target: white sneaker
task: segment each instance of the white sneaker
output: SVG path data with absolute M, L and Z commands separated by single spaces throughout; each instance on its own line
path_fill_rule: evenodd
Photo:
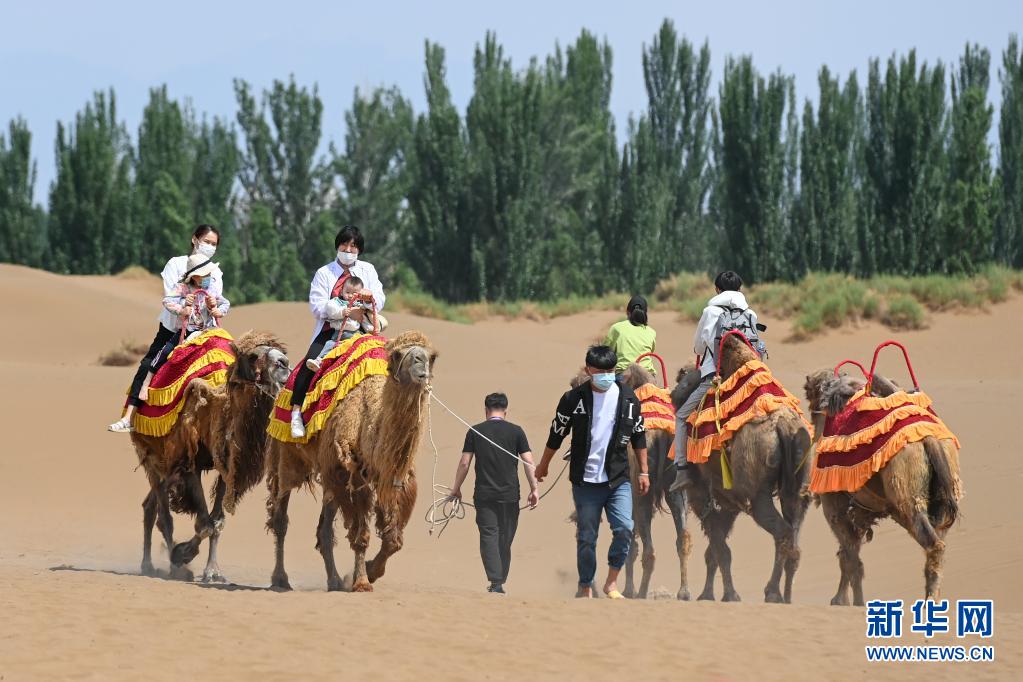
M 317 359 L 311 358 L 306 361 L 306 367 L 310 370 L 314 372 L 319 372 L 321 365 L 321 361 Z
M 125 433 L 131 432 L 133 428 L 128 418 L 123 418 L 108 426 L 108 432 Z
M 301 413 L 293 413 L 291 421 L 291 437 L 294 439 L 300 439 L 306 437 L 306 432 Z

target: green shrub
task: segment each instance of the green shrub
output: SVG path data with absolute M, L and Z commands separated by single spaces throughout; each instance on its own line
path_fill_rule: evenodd
M 900 294 L 889 299 L 881 318 L 882 322 L 893 329 L 901 330 L 923 329 L 926 325 L 925 310 L 917 300 L 907 295 Z

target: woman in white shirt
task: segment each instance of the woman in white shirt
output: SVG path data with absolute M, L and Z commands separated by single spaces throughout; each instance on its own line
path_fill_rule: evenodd
M 146 379 L 153 360 L 169 341 L 180 333 L 181 320 L 164 307 L 160 316 L 157 332 L 149 349 L 141 361 L 131 385 L 124 417 L 109 426 L 108 431 L 123 433 L 130 432 L 132 417 L 137 407 L 145 401 L 147 390 Z M 198 254 L 206 257 L 204 265 L 210 263 L 219 243 L 220 233 L 213 225 L 201 224 L 195 230 L 191 238 L 192 254 Z M 186 273 L 189 255 L 172 257 L 166 264 L 161 274 L 165 297 L 173 295 Z M 221 297 L 223 290 L 223 274 L 217 264 L 212 265 L 210 296 Z
M 294 439 L 305 438 L 305 429 L 301 409 L 314 373 L 306 365 L 307 360 L 317 358 L 326 342 L 330 340 L 334 333 L 327 316 L 327 304 L 333 298 L 339 295 L 346 280 L 354 275 L 363 281 L 362 299 L 372 303 L 377 313 L 383 309 L 386 298 L 378 275 L 373 265 L 358 258 L 364 249 L 364 238 L 359 228 L 353 225 L 345 225 L 335 237 L 336 258 L 316 271 L 310 286 L 309 302 L 315 321 L 311 344 L 305 357 L 301 363 L 294 383 L 291 402 L 292 406 L 291 434 Z

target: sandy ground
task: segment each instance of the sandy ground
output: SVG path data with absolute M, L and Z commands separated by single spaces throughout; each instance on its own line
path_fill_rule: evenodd
M 2 447 L 0 470 L 0 680 L 216 677 L 227 679 L 340 678 L 369 673 L 385 679 L 621 679 L 783 679 L 826 678 L 945 679 L 966 673 L 978 679 L 1019 679 L 1023 673 L 1023 594 L 1018 581 L 1023 563 L 1023 522 L 1013 503 L 1023 480 L 1019 443 L 1009 430 L 1023 394 L 1023 364 L 995 367 L 1003 355 L 986 351 L 996 340 L 1013 339 L 1023 317 L 1023 298 L 1007 302 L 995 315 L 937 315 L 929 330 L 898 335 L 908 344 L 920 381 L 963 444 L 964 516 L 949 536 L 942 597 L 995 599 L 995 636 L 989 640 L 937 637 L 928 643 L 994 644 L 995 663 L 925 664 L 867 663 L 864 610 L 826 606 L 838 580 L 836 545 L 819 510 L 811 507 L 802 538 L 803 557 L 791 606 L 761 604 L 773 543 L 747 516 L 740 517 L 731 541 L 740 604 L 574 600 L 575 558 L 569 487 L 564 482 L 520 521 L 507 597 L 487 595 L 473 518 L 453 522 L 441 538 L 429 536 L 425 522 L 434 453 L 427 440 L 419 454 L 420 499 L 401 551 L 372 595 L 327 593 L 321 559 L 313 548 L 318 501 L 305 492 L 292 501 L 287 563 L 295 593 L 267 592 L 273 557 L 271 538 L 264 533 L 263 489 L 255 489 L 226 524 L 219 562 L 233 584 L 218 588 L 140 577 L 141 502 L 147 487 L 128 438 L 104 431 L 114 418 L 132 369 L 98 366 L 97 357 L 126 340 L 149 342 L 155 329 L 160 287 L 155 280 L 61 276 L 0 264 L 0 350 Z M 496 389 L 509 393 L 512 419 L 522 425 L 539 452 L 554 407 L 589 343 L 619 317 L 613 313 L 590 313 L 545 323 L 494 321 L 465 326 L 391 313 L 392 331 L 422 328 L 441 352 L 434 383 L 437 395 L 472 422 L 482 417 L 482 396 Z M 790 390 L 799 394 L 807 371 L 850 357 L 866 361 L 875 344 L 893 334 L 874 325 L 838 331 L 805 344 L 786 344 L 784 323 L 770 324 L 771 367 Z M 921 598 L 923 553 L 904 531 L 888 521 L 864 550 L 867 598 Z M 237 335 L 252 327 L 281 333 L 296 359 L 303 354 L 312 323 L 304 304 L 238 306 L 225 323 Z M 435 407 L 431 421 L 439 453 L 438 482 L 450 483 L 464 434 L 462 425 Z M 672 524 L 666 516 L 654 520 L 658 562 L 651 585 L 665 595 L 679 588 Z M 673 372 L 685 361 L 693 325 L 654 311 L 661 351 Z M 705 542 L 690 514 L 694 541 L 689 583 L 695 594 L 703 586 Z M 883 361 L 883 370 L 903 378 L 901 362 L 894 353 Z M 343 543 L 336 551 L 341 566 L 350 565 L 351 551 Z M 191 522 L 178 518 L 178 537 L 189 531 Z M 166 568 L 166 549 L 159 547 L 155 562 Z M 916 634 L 896 643 L 926 643 Z M 607 551 L 606 527 L 597 553 Z

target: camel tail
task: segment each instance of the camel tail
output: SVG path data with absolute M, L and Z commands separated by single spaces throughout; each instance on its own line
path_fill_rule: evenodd
M 789 425 L 783 423 L 778 425 L 778 434 L 782 452 L 780 487 L 780 493 L 784 496 L 798 496 L 809 480 L 811 463 L 808 456 L 811 445 L 811 440 L 808 430 L 800 424 L 798 428 L 794 429 Z
M 950 465 L 948 458 L 941 443 L 933 437 L 927 437 L 923 442 L 931 472 L 928 509 L 928 516 L 936 530 L 947 530 L 955 523 L 959 515 L 959 509 L 957 499 L 955 476 Z

